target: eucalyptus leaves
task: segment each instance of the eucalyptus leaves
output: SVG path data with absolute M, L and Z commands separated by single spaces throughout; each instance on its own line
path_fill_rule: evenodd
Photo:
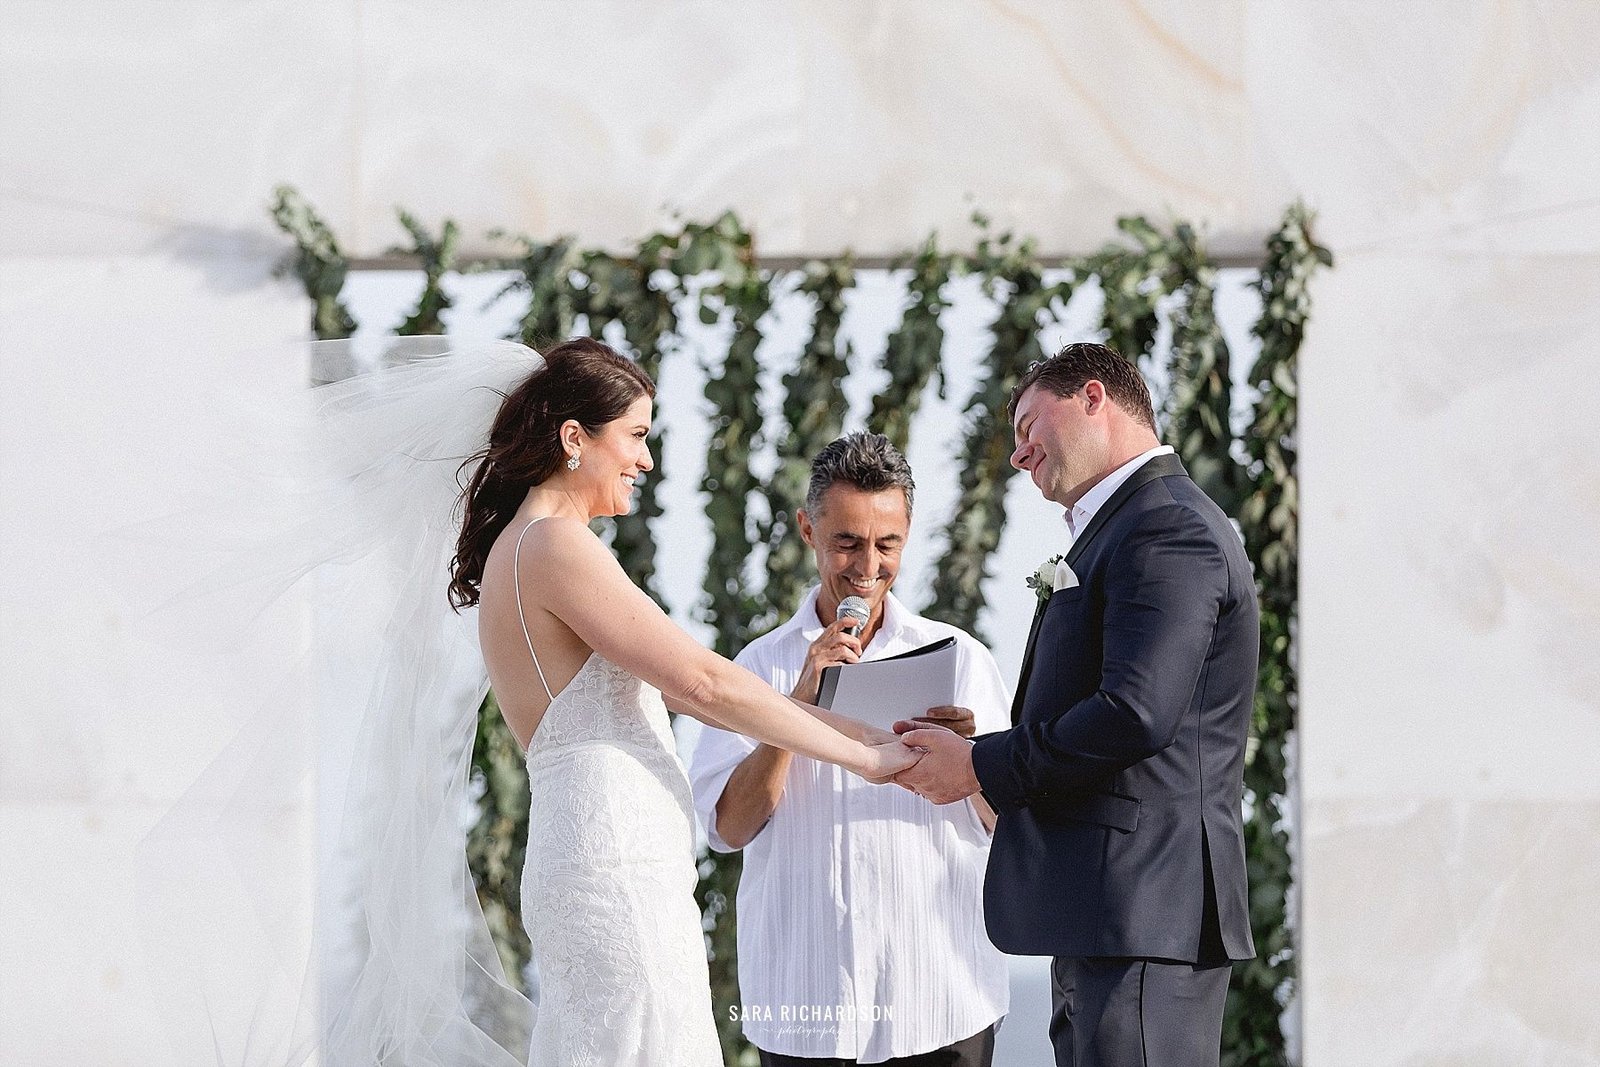
M 1089 255 L 1044 263 L 1031 240 L 978 223 L 982 236 L 971 252 L 944 248 L 932 237 L 888 265 L 905 288 L 901 318 L 876 353 L 844 347 L 840 330 L 860 271 L 847 253 L 781 271 L 762 264 L 750 230 L 732 213 L 650 234 L 625 252 L 585 248 L 571 235 L 537 239 L 498 230 L 488 238 L 506 252 L 465 263 L 458 254 L 459 232 L 447 221 L 436 235 L 401 213 L 425 288 L 398 332 L 437 332 L 450 301 L 442 282 L 454 270 L 504 270 L 516 275 L 502 293 L 529 301 L 516 336 L 534 346 L 582 332 L 619 339 L 658 382 L 683 344 L 680 314 L 720 326 L 726 349 L 709 363 L 705 395 L 712 429 L 701 479 L 715 546 L 706 559 L 676 561 L 704 574 L 701 614 L 728 655 L 792 609 L 808 575 L 793 516 L 803 497 L 808 458 L 843 428 L 842 388 L 851 374 L 872 373 L 881 381 L 866 421 L 905 449 L 928 388 L 945 393 L 943 316 L 953 280 L 973 275 L 997 307 L 979 380 L 966 402 L 957 451 L 958 503 L 941 530 L 930 615 L 980 634 L 990 559 L 1000 541 L 1010 477 L 1011 430 L 1000 412 L 1025 366 L 1043 355 L 1039 336 L 1080 289 L 1099 290 L 1098 336 L 1169 388 L 1158 393 L 1165 436 L 1204 489 L 1239 520 L 1256 572 L 1262 607 L 1262 669 L 1246 780 L 1252 923 L 1263 957 L 1235 968 L 1224 1037 L 1225 1065 L 1285 1063 L 1280 1017 L 1297 965 L 1287 904 L 1290 882 L 1285 751 L 1295 726 L 1294 628 L 1297 605 L 1296 358 L 1310 312 L 1309 279 L 1332 259 L 1311 237 L 1311 213 L 1295 204 L 1269 241 L 1257 283 L 1263 307 L 1253 332 L 1261 344 L 1246 403 L 1234 404 L 1230 352 L 1214 313 L 1218 270 L 1195 227 L 1181 221 L 1164 228 L 1138 217 L 1118 221 L 1118 239 Z M 480 717 L 473 775 L 483 784 L 482 815 L 468 842 L 473 873 L 509 974 L 520 974 L 528 956 L 517 907 L 528 807 L 525 773 L 490 697 Z M 277 189 L 272 215 L 296 247 L 283 270 L 302 280 L 318 337 L 348 336 L 357 326 L 339 297 L 350 265 L 334 234 L 298 192 Z M 706 916 L 716 1005 L 737 1003 L 732 914 L 739 857 L 712 853 L 702 860 L 700 898 Z M 795 369 L 781 380 L 782 402 L 775 425 L 761 403 L 762 346 L 777 296 L 792 287 L 808 299 L 813 317 Z M 639 507 L 610 530 L 612 548 L 637 583 L 655 593 L 658 470 L 639 490 Z M 735 1022 L 718 1012 L 728 1062 L 754 1063 Z M 1043 598 L 1061 586 L 1058 556 L 1026 581 Z M 778 469 L 763 479 L 751 462 L 765 441 L 775 443 Z M 1248 425 L 1237 425 L 1230 412 L 1249 408 Z

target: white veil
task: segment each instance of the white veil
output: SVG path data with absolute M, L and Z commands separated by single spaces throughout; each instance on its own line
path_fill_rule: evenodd
M 468 775 L 477 711 L 487 690 L 473 609 L 455 614 L 446 595 L 464 461 L 483 446 L 503 395 L 542 364 L 536 352 L 511 342 L 448 346 L 443 338 L 386 339 L 369 367 L 350 341 L 311 344 L 312 377 L 328 382 L 266 407 L 197 397 L 211 417 L 237 421 L 240 448 L 205 508 L 119 531 L 114 540 L 130 554 L 181 531 L 199 567 L 175 579 L 153 574 L 140 611 L 143 636 L 217 669 L 215 699 L 245 725 L 140 846 L 135 886 L 150 974 L 179 1048 L 201 1048 L 226 1067 L 393 1064 L 408 1067 L 511 1067 L 525 1062 L 534 1009 L 503 973 L 469 876 L 464 845 L 472 814 Z M 260 647 L 265 633 L 279 635 L 276 647 Z

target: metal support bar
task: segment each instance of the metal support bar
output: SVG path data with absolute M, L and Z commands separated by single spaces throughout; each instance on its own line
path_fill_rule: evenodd
M 352 257 L 347 261 L 351 271 L 412 271 L 420 269 L 420 261 L 414 256 L 388 255 L 367 257 Z M 1230 251 L 1212 254 L 1211 260 L 1219 268 L 1258 269 L 1265 257 L 1265 234 L 1257 246 L 1260 251 L 1248 252 L 1237 250 L 1242 243 L 1230 242 Z M 795 271 L 814 260 L 832 258 L 828 256 L 758 256 L 760 266 L 776 271 Z M 456 270 L 498 269 L 515 257 L 478 255 L 458 258 Z M 909 253 L 901 256 L 867 255 L 853 257 L 852 262 L 856 270 L 890 269 L 895 260 L 909 258 Z M 1062 254 L 1036 256 L 1047 269 L 1060 267 L 1080 261 L 1085 257 Z

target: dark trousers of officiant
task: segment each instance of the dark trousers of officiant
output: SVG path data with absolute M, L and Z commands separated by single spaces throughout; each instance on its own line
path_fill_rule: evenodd
M 992 1067 L 996 1026 L 991 1025 L 973 1036 L 948 1046 L 915 1056 L 895 1058 L 881 1061 L 871 1067 Z M 858 1061 L 835 1058 L 809 1058 L 777 1054 L 758 1049 L 762 1067 L 855 1067 Z

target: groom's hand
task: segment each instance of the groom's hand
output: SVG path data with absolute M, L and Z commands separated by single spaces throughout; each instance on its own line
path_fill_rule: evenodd
M 972 766 L 971 742 L 942 727 L 925 727 L 900 733 L 900 739 L 906 746 L 923 751 L 923 756 L 917 763 L 893 777 L 896 783 L 937 804 L 950 804 L 977 793 L 981 788 Z
M 904 734 L 927 725 L 941 726 L 954 732 L 964 738 L 971 738 L 975 732 L 975 716 L 972 710 L 963 707 L 946 705 L 928 708 L 925 715 L 908 720 L 900 720 L 893 724 L 893 729 L 896 734 Z

